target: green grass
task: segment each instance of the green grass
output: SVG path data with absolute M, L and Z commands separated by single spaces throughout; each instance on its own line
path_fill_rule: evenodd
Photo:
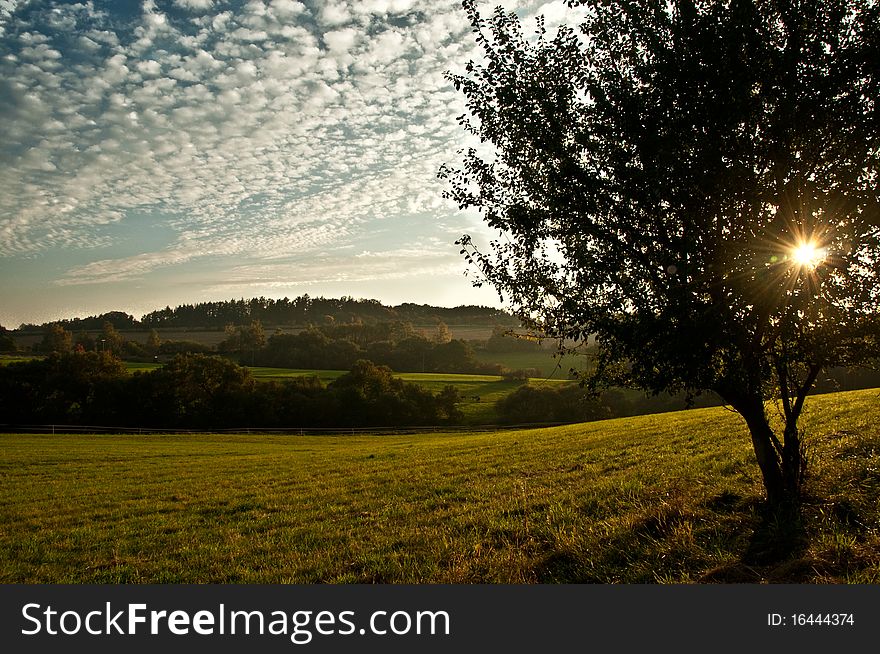
M 329 383 L 348 372 L 344 370 L 314 370 L 266 367 L 252 367 L 248 366 L 248 368 L 255 379 L 264 381 L 269 380 L 281 381 L 297 377 L 308 376 L 313 376 L 318 377 L 323 383 Z
M 0 365 L 5 365 L 9 363 L 29 361 L 37 357 L 32 355 L 28 355 L 22 354 L 23 355 L 13 354 L 0 354 Z
M 145 362 L 139 362 L 123 361 L 124 365 L 127 370 L 132 373 L 135 372 L 148 372 L 156 369 L 162 367 L 162 364 Z
M 794 528 L 763 515 L 759 479 L 746 431 L 737 415 L 723 409 L 705 409 L 530 431 L 396 436 L 63 436 L 1 435 L 0 443 L 0 582 L 271 582 L 275 583 L 350 582 L 672 582 L 731 581 L 880 582 L 880 390 L 811 397 L 805 419 L 813 470 L 802 520 Z
M 475 358 L 482 363 L 499 364 L 508 369 L 526 369 L 533 368 L 541 371 L 543 376 L 558 379 L 566 379 L 571 368 L 583 368 L 583 363 L 578 361 L 577 357 L 570 355 L 555 358 L 552 348 L 528 352 L 514 352 L 502 353 L 480 350 L 475 353 Z

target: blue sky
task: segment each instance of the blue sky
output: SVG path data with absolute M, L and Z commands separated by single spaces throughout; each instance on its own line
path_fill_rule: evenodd
M 476 52 L 459 3 L 433 0 L 174 0 L 63 2 L 0 0 L 0 324 L 7 326 L 119 309 L 138 315 L 169 304 L 253 296 L 339 295 L 446 305 L 499 303 L 493 290 L 472 288 L 454 241 L 463 233 L 482 234 L 479 217 L 462 213 L 442 198 L 436 169 L 469 143 L 455 120 L 464 110 L 462 99 L 442 77 L 445 70 L 461 71 Z M 550 25 L 572 19 L 562 2 L 503 2 L 527 19 L 541 12 Z

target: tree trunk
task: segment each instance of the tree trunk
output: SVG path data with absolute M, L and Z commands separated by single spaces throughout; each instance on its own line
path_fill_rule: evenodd
M 786 485 L 779 456 L 773 443 L 773 433 L 766 416 L 764 409 L 763 400 L 756 407 L 752 406 L 744 409 L 737 409 L 745 420 L 750 432 L 753 447 L 762 475 L 768 502 L 772 505 L 779 505 L 785 502 L 789 494 Z
M 796 424 L 787 427 L 785 431 L 781 465 L 784 490 L 789 499 L 794 500 L 799 499 L 804 470 L 804 458 L 801 443 Z
M 719 393 L 744 419 L 750 432 L 753 447 L 762 476 L 767 498 L 769 504 L 777 506 L 785 502 L 789 494 L 787 489 L 780 458 L 774 443 L 774 435 L 767 419 L 763 398 L 759 395 L 751 394 L 747 395 L 734 392 Z

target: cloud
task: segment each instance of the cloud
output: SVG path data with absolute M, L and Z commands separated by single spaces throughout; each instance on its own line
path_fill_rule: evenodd
M 210 10 L 214 4 L 213 0 L 174 0 L 174 6 L 185 10 L 197 12 L 204 12 Z
M 13 17 L 17 10 L 22 9 L 29 4 L 29 0 L 0 0 L 0 37 L 2 37 L 6 31 L 7 26 Z
M 452 242 L 467 222 L 441 200 L 436 171 L 465 141 L 454 117 L 464 112 L 463 102 L 443 78 L 444 70 L 463 67 L 471 51 L 468 25 L 455 2 L 414 1 L 328 2 L 317 12 L 294 0 L 248 3 L 177 0 L 167 13 L 168 4 L 147 1 L 129 18 L 91 9 L 70 10 L 76 25 L 72 31 L 55 30 L 52 6 L 32 5 L 27 23 L 0 37 L 0 42 L 17 60 L 0 59 L 0 87 L 5 136 L 0 153 L 0 256 L 36 256 L 62 252 L 89 252 L 88 261 L 71 266 L 56 282 L 66 288 L 148 278 L 165 268 L 211 261 L 220 266 L 247 259 L 247 266 L 234 268 L 242 283 L 268 283 L 271 275 L 360 279 L 420 274 L 461 265 Z M 160 244 L 140 243 L 126 235 L 143 220 L 159 226 L 172 237 Z M 443 235 L 428 254 L 413 245 L 428 243 L 428 234 Z M 283 266 L 304 266 L 305 261 L 325 261 L 301 274 Z M 394 256 L 383 258 L 381 252 L 395 253 L 409 268 L 395 271 Z M 0 21 L 17 9 L 10 2 L 0 5 Z
M 270 0 L 268 12 L 281 22 L 286 21 L 302 14 L 307 11 L 303 3 L 293 0 Z
M 358 41 L 358 30 L 351 28 L 344 28 L 344 29 L 329 31 L 323 35 L 324 40 L 331 52 L 344 52 L 350 50 L 354 44 Z
M 329 1 L 323 4 L 318 14 L 319 23 L 325 26 L 339 26 L 351 22 L 353 18 L 352 14 L 346 3 Z

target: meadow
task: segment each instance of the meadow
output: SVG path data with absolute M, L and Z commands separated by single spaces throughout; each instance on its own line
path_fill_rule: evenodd
M 508 369 L 536 369 L 545 377 L 556 379 L 567 379 L 572 368 L 581 369 L 585 367 L 584 357 L 571 354 L 560 356 L 554 356 L 554 350 L 546 347 L 540 350 L 521 352 L 491 352 L 484 350 L 476 350 L 475 358 L 482 363 L 493 364 L 497 363 Z
M 763 512 L 760 481 L 746 430 L 738 416 L 720 407 L 544 429 L 400 436 L 114 435 L 1 435 L 0 444 L 0 583 L 158 583 L 167 582 L 296 583 L 779 582 L 880 582 L 880 389 L 810 397 L 804 420 L 812 469 L 801 519 L 782 521 Z

